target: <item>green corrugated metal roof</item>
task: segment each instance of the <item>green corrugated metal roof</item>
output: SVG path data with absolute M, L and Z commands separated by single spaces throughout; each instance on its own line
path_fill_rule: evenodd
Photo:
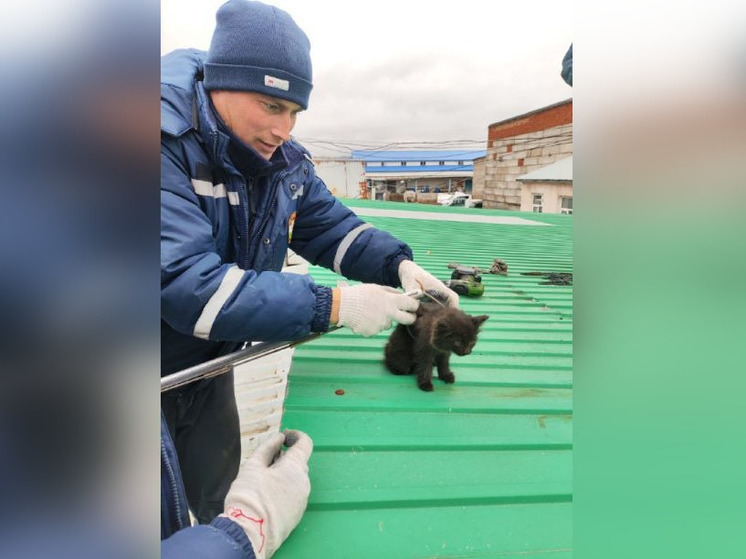
M 451 364 L 458 380 L 451 386 L 435 380 L 435 392 L 420 392 L 413 377 L 388 374 L 382 363 L 383 348 L 390 331 L 367 339 L 342 329 L 297 348 L 291 371 L 283 427 L 305 429 L 316 443 L 310 466 L 312 492 L 305 518 L 274 557 L 281 558 L 388 558 L 517 556 L 564 557 L 571 556 L 572 442 L 572 286 L 539 285 L 546 279 L 521 272 L 572 272 L 572 217 L 367 201 L 347 201 L 351 207 L 425 211 L 440 219 L 448 214 L 514 216 L 544 222 L 552 226 L 508 225 L 366 216 L 366 220 L 411 244 L 417 262 L 437 276 L 447 280 L 449 261 L 488 268 L 496 257 L 509 263 L 509 276 L 483 275 L 486 291 L 482 298 L 461 298 L 461 308 L 471 314 L 490 314 L 472 355 L 452 358 Z M 334 285 L 339 277 L 325 269 L 312 267 L 311 273 L 321 284 Z

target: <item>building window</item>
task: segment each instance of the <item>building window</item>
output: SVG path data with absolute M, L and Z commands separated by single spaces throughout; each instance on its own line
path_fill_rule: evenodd
M 536 213 L 543 213 L 543 195 L 541 194 L 534 194 L 533 197 L 533 212 Z
M 562 214 L 571 215 L 573 212 L 573 197 L 560 197 L 561 203 L 560 213 Z

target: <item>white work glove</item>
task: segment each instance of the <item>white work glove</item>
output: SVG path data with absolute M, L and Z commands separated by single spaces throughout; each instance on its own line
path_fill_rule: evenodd
M 407 325 L 412 324 L 416 318 L 415 313 L 419 306 L 419 301 L 393 288 L 372 284 L 360 284 L 339 288 L 340 297 L 339 316 L 338 324 L 349 327 L 353 332 L 365 336 L 370 336 L 391 327 L 393 321 Z
M 449 288 L 441 281 L 410 260 L 404 260 L 399 264 L 398 273 L 404 291 L 409 292 L 414 290 L 429 291 L 436 291 L 447 298 L 449 307 L 450 306 L 458 309 L 459 299 L 457 294 Z
M 310 492 L 310 483 L 307 464 L 313 448 L 312 439 L 302 431 L 288 430 L 283 433 L 275 433 L 259 446 L 249 458 L 242 461 L 238 474 L 225 498 L 225 511 L 222 515 L 237 523 L 247 534 L 257 559 L 269 559 L 300 521 L 305 510 Z M 289 447 L 284 453 L 280 454 L 284 442 Z

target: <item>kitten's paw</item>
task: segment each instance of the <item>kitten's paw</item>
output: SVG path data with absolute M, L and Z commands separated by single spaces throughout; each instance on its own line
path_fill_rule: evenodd
M 427 392 L 433 391 L 433 385 L 431 381 L 427 381 L 422 383 L 418 383 L 419 388 L 424 391 L 429 391 Z
M 455 382 L 455 376 L 453 372 L 450 371 L 442 375 L 438 375 L 440 376 L 438 377 L 446 383 L 451 384 Z

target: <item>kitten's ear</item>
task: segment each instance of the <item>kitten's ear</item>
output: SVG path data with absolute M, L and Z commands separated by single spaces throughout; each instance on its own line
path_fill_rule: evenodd
M 481 326 L 489 317 L 488 315 L 480 315 L 478 316 L 472 316 L 472 321 L 477 328 Z

